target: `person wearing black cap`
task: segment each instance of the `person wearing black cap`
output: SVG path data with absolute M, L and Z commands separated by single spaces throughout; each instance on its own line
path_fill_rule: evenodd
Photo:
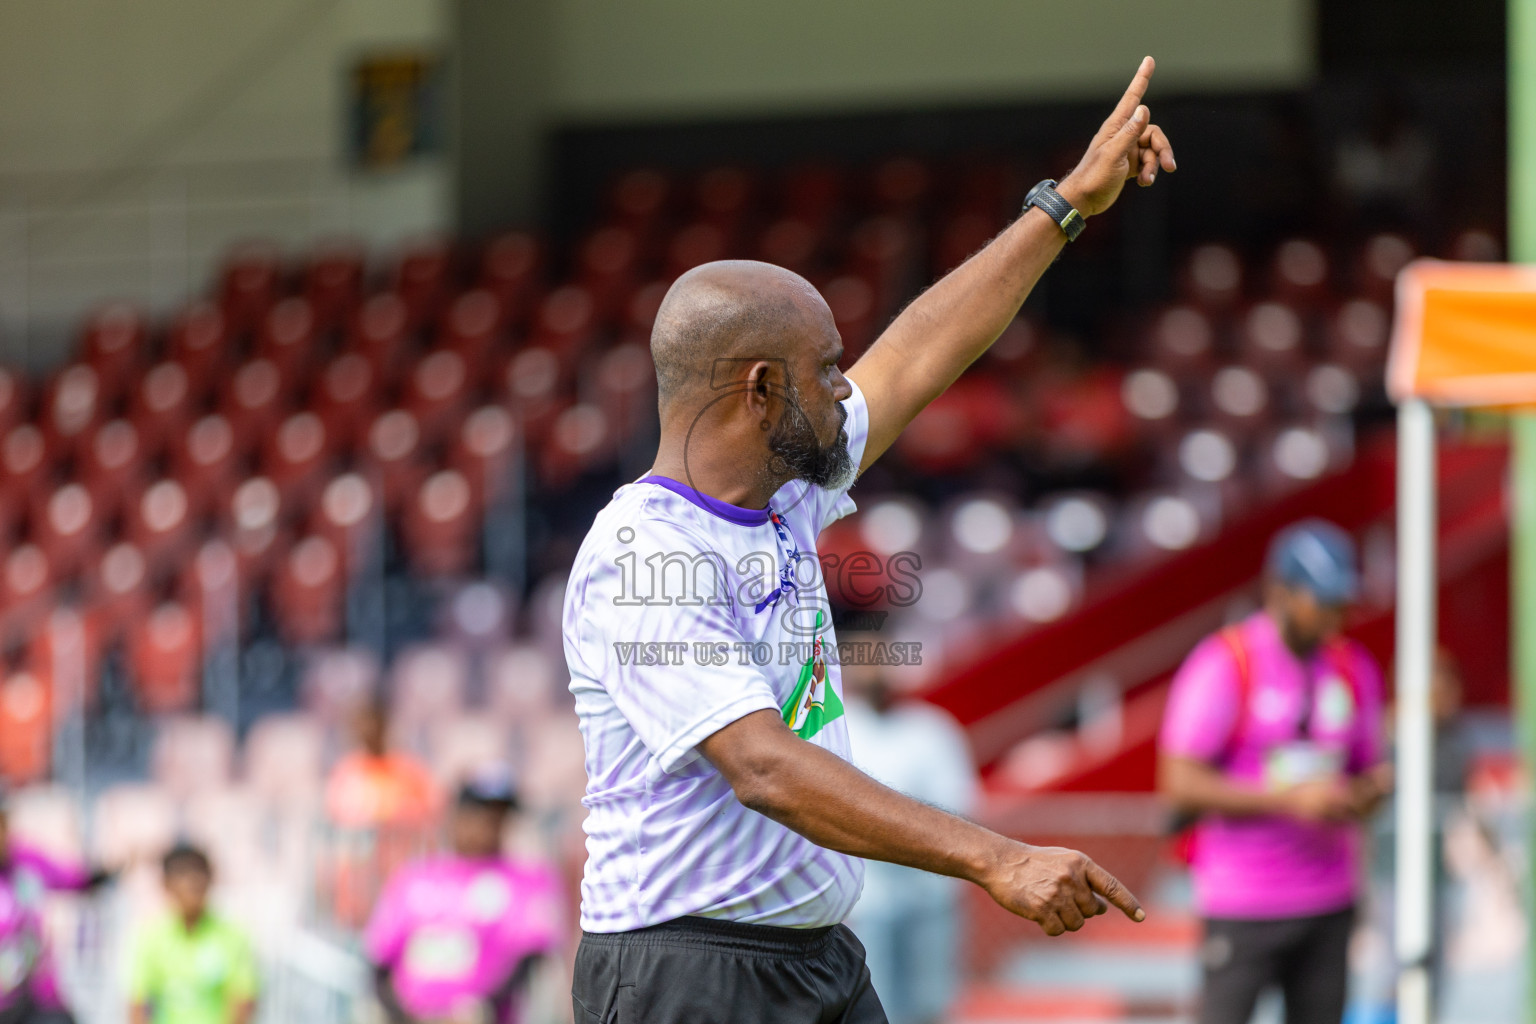
M 1198 909 L 1205 921 L 1204 995 L 1199 1024 L 1246 1024 L 1262 991 L 1277 985 L 1284 995 L 1287 1024 L 1338 1024 L 1344 1012 L 1348 944 L 1360 873 L 1361 823 L 1388 793 L 1381 670 L 1366 649 L 1340 635 L 1346 609 L 1358 592 L 1355 548 L 1348 535 L 1331 523 L 1313 518 L 1288 527 L 1272 541 L 1267 561 L 1263 609 L 1206 639 L 1193 651 L 1174 678 L 1159 742 L 1159 788 L 1179 812 L 1197 820 L 1191 857 Z
M 509 858 L 502 853 L 502 836 L 518 801 L 509 771 L 494 767 L 472 776 L 461 786 L 449 825 L 450 852 L 408 864 L 392 877 L 373 912 L 364 939 L 366 953 L 375 967 L 378 996 L 392 1022 L 450 1022 L 454 1024 L 513 1024 L 517 1019 L 518 1003 L 534 963 L 557 950 L 565 934 L 558 874 L 552 866 L 539 860 Z

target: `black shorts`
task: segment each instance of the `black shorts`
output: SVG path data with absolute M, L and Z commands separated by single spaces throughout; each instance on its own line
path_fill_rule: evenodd
M 1283 994 L 1286 1024 L 1340 1024 L 1345 1007 L 1347 976 L 1347 949 L 1355 915 L 1353 908 L 1322 915 L 1280 919 L 1206 919 L 1202 956 L 1205 980 L 1199 1024 L 1247 1024 L 1262 991 L 1276 986 Z
M 886 1024 L 887 1018 L 871 984 L 863 946 L 846 926 L 811 929 L 793 929 L 689 917 L 643 929 L 614 933 L 583 933 L 575 964 L 572 993 L 575 1024 Z

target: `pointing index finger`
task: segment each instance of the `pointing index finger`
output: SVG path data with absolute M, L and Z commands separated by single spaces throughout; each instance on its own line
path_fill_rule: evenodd
M 1086 870 L 1086 879 L 1092 888 L 1134 921 L 1139 922 L 1145 919 L 1145 913 L 1136 897 L 1117 879 L 1095 863 L 1090 862 Z
M 1149 55 L 1144 58 L 1126 91 L 1112 113 L 1106 127 L 1115 130 L 1126 123 L 1140 104 L 1148 88 L 1155 66 L 1155 60 Z

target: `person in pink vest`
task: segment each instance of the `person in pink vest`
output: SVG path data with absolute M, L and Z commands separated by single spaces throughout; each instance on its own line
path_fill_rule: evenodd
M 1283 994 L 1287 1024 L 1337 1024 L 1344 1015 L 1348 945 L 1361 878 L 1362 824 L 1391 788 L 1385 757 L 1382 672 L 1366 649 L 1340 635 L 1345 611 L 1359 591 L 1354 542 L 1338 526 L 1312 518 L 1283 530 L 1269 546 L 1263 609 L 1201 641 L 1176 674 L 1159 738 L 1159 789 L 1179 813 L 1195 821 L 1190 854 L 1197 908 L 1204 922 L 1202 1024 L 1246 1024 L 1262 992 L 1277 986 Z
M 56 965 L 47 938 L 43 914 L 47 892 L 91 892 L 112 879 L 108 873 L 56 858 L 11 837 L 4 793 L 0 791 L 0 1024 L 68 1024 L 74 1019 L 64 1005 Z
M 517 800 L 508 773 L 497 770 L 478 774 L 462 786 L 450 824 L 451 851 L 407 864 L 392 877 L 381 896 L 364 935 L 365 953 L 375 968 L 378 995 L 392 1024 L 516 1024 L 520 999 L 532 966 L 541 958 L 556 953 L 566 934 L 559 876 L 554 866 L 543 861 L 510 858 L 502 854 L 502 833 Z

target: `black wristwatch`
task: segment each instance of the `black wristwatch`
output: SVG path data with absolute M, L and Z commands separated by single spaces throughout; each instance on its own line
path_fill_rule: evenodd
M 1027 194 L 1024 206 L 1026 213 L 1030 207 L 1038 207 L 1055 221 L 1067 237 L 1069 242 L 1075 240 L 1082 232 L 1086 223 L 1085 217 L 1064 197 L 1056 190 L 1057 181 L 1053 179 L 1045 179 L 1033 186 Z

